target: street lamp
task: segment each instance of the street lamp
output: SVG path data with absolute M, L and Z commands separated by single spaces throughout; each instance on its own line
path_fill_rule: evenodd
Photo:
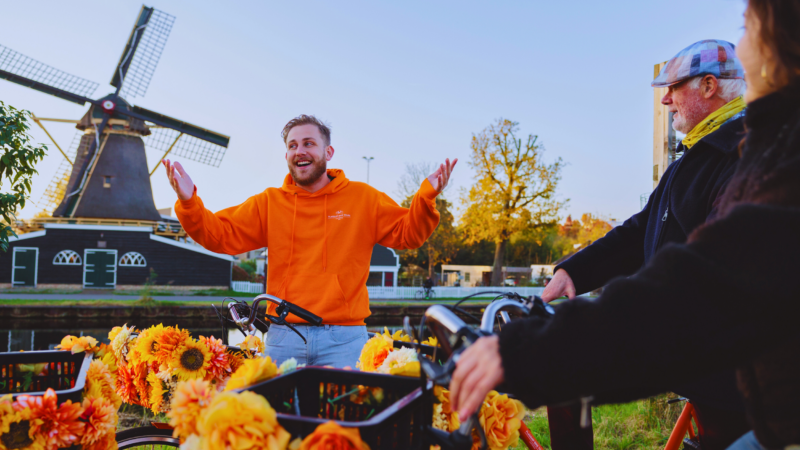
M 372 157 L 363 156 L 362 159 L 364 159 L 367 163 L 367 184 L 369 184 L 369 168 L 371 160 L 375 159 Z

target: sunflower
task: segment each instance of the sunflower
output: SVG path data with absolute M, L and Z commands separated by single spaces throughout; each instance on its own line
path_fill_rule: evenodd
M 174 359 L 174 353 L 186 343 L 192 341 L 190 334 L 187 330 L 182 330 L 176 326 L 177 327 L 164 327 L 157 340 L 156 340 L 158 348 L 156 355 L 157 359 L 160 364 L 167 364 Z
M 209 367 L 212 355 L 208 350 L 207 347 L 198 341 L 189 339 L 175 351 L 168 364 L 177 376 L 179 380 L 200 379 L 204 378 Z
M 208 350 L 212 354 L 208 367 L 208 371 L 205 380 L 211 380 L 222 381 L 229 377 L 232 372 L 226 347 L 223 343 L 221 339 L 216 339 L 212 336 L 208 338 L 200 336 L 199 340 Z
M 165 412 L 169 410 L 170 393 L 168 385 L 153 372 L 149 372 L 147 379 L 150 386 L 150 391 L 149 400 L 150 408 L 156 416 L 159 412 Z
M 216 395 L 208 407 L 200 415 L 197 425 L 198 435 L 204 441 L 204 448 L 211 449 L 244 448 L 254 449 L 285 449 L 291 437 L 289 433 L 278 423 L 275 411 L 265 398 L 252 392 L 246 391 L 241 393 L 225 392 Z
M 95 398 L 102 397 L 107 399 L 117 409 L 121 406 L 122 400 L 115 390 L 115 383 L 106 365 L 101 360 L 93 360 L 90 365 L 89 369 L 86 376 L 86 385 L 84 389 L 84 397 Z
M 160 336 L 165 331 L 162 323 L 142 331 L 137 340 L 135 349 L 140 356 L 141 361 L 149 363 L 157 361 L 157 353 L 159 345 L 157 341 Z
M 233 353 L 228 353 L 228 357 L 230 366 L 231 373 L 235 373 L 244 363 L 246 359 L 242 352 L 231 352 Z
M 358 361 L 356 367 L 362 371 L 369 372 L 375 372 L 393 349 L 393 342 L 391 338 L 383 335 L 376 334 L 365 343 Z
M 116 425 L 118 420 L 117 409 L 107 398 L 86 398 L 83 402 L 83 412 L 80 417 L 81 421 L 86 425 L 83 434 L 80 439 L 80 443 L 84 449 L 88 446 L 92 446 L 100 442 L 105 442 L 107 435 L 114 436 Z M 99 448 L 107 448 L 105 447 L 96 447 Z
M 37 432 L 41 425 L 41 419 L 35 418 L 31 409 L 25 408 L 15 412 L 7 412 L 5 406 L 1 409 L 3 413 L 0 417 L 0 450 L 10 450 L 14 449 L 29 450 L 45 450 L 46 442 L 46 437 L 41 433 Z
M 276 365 L 269 356 L 265 358 L 258 358 L 247 360 L 244 363 L 231 377 L 224 389 L 226 391 L 247 387 L 275 377 L 278 373 L 278 369 Z
M 68 400 L 60 405 L 58 404 L 57 395 L 53 389 L 49 388 L 43 396 L 31 396 L 25 395 L 18 397 L 13 408 L 18 411 L 29 410 L 34 421 L 30 422 L 33 434 L 44 436 L 46 448 L 55 448 L 70 447 L 78 440 L 84 429 L 84 424 L 79 419 L 83 411 L 82 405 Z
M 171 402 L 170 410 L 167 414 L 170 420 L 170 425 L 174 427 L 174 436 L 186 439 L 191 435 L 197 434 L 196 423 L 203 409 L 210 405 L 211 401 L 216 393 L 208 381 L 200 380 L 190 380 L 183 382 L 179 382 Z

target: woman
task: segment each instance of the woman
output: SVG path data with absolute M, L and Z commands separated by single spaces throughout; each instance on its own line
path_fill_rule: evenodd
M 800 135 L 800 17 L 800 0 L 750 0 L 745 14 L 746 30 L 736 50 L 747 74 L 747 133 L 739 166 L 724 195 L 718 219 L 693 233 L 687 244 L 667 246 L 637 275 L 610 283 L 598 300 L 577 299 L 559 306 L 555 319 L 523 319 L 506 325 L 499 335 L 480 339 L 460 357 L 451 387 L 451 404 L 463 416 L 474 412 L 488 391 L 504 382 L 502 389 L 514 393 L 531 408 L 591 398 L 595 404 L 629 401 L 669 390 L 672 386 L 733 367 L 737 368 L 740 389 L 745 399 L 754 430 L 729 448 L 757 448 L 756 437 L 763 448 L 779 448 L 800 443 L 800 328 L 796 311 L 800 311 Z

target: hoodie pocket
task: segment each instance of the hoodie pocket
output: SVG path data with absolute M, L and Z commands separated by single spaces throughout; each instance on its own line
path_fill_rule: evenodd
M 350 306 L 343 292 L 336 274 L 326 273 L 322 273 L 315 275 L 296 275 L 291 277 L 286 300 L 312 312 L 323 319 L 323 323 L 327 323 L 345 320 L 350 317 Z

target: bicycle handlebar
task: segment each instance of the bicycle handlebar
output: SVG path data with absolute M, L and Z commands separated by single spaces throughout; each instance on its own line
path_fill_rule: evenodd
M 276 312 L 278 316 L 284 318 L 289 313 L 293 314 L 298 317 L 316 326 L 320 326 L 323 319 L 308 311 L 303 308 L 277 297 L 267 294 L 262 294 L 254 298 L 249 319 L 251 324 L 254 321 L 257 314 L 257 308 L 259 303 L 265 300 L 273 303 L 277 305 Z

